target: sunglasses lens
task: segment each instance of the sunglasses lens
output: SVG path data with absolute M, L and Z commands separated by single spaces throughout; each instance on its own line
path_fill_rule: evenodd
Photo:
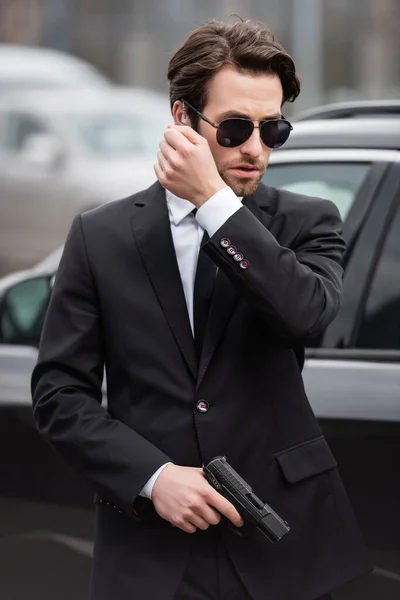
M 260 131 L 261 138 L 264 144 L 270 148 L 274 149 L 278 148 L 284 144 L 287 140 L 290 134 L 291 127 L 288 121 L 282 120 L 272 121 L 266 122 L 262 124 Z
M 244 143 L 251 135 L 254 129 L 253 123 L 249 120 L 232 118 L 222 121 L 217 130 L 217 140 L 220 145 L 224 147 L 236 147 Z

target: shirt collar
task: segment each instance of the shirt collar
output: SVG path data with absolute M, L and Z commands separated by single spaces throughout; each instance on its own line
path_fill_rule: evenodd
M 166 189 L 166 199 L 169 211 L 171 215 L 174 225 L 178 226 L 182 220 L 188 216 L 196 207 L 189 201 L 176 196 Z

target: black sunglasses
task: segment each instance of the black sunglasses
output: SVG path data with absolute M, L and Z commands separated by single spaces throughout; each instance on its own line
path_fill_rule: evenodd
M 233 148 L 242 144 L 250 138 L 255 128 L 259 129 L 262 142 L 268 147 L 274 149 L 281 147 L 287 140 L 293 127 L 290 122 L 283 118 L 279 119 L 260 121 L 259 125 L 255 126 L 253 122 L 249 119 L 236 117 L 225 119 L 218 125 L 212 122 L 186 100 L 180 99 L 181 101 L 198 114 L 200 118 L 212 126 L 217 129 L 217 141 L 221 146 Z

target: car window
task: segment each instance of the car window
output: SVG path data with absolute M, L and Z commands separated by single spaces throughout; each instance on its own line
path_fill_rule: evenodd
M 371 167 L 370 163 L 342 163 L 334 162 L 302 163 L 273 164 L 269 165 L 263 180 L 266 185 L 283 189 L 297 193 L 324 198 L 333 201 L 338 208 L 343 220 L 345 220 L 360 188 L 366 177 Z
M 100 157 L 114 157 L 128 155 L 134 153 L 156 153 L 161 139 L 170 119 L 169 113 L 165 111 L 157 115 L 145 115 L 142 110 L 142 114 L 130 112 L 91 113 L 71 116 L 66 119 L 68 126 L 72 126 L 80 141 L 88 151 Z
M 13 343 L 24 342 L 28 340 L 39 340 L 51 292 L 50 277 L 38 277 L 36 278 L 27 280 L 17 284 L 8 291 L 4 304 L 2 308 L 0 323 L 1 338 L 3 342 Z
M 375 271 L 365 309 L 361 326 L 356 344 L 360 348 L 395 350 L 400 350 L 400 207 L 399 207 L 390 227 L 380 258 Z
M 47 134 L 48 130 L 43 122 L 39 119 L 28 114 L 20 113 L 9 113 L 5 118 L 4 125 L 3 140 L 2 142 L 3 148 L 10 152 L 21 152 L 24 148 L 29 138 L 34 135 Z

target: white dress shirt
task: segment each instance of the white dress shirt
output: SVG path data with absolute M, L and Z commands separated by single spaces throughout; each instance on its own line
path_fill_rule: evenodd
M 192 331 L 194 331 L 193 318 L 193 297 L 195 277 L 200 246 L 205 230 L 211 238 L 225 222 L 238 210 L 242 207 L 241 198 L 238 198 L 230 187 L 224 187 L 213 196 L 197 210 L 196 215 L 192 212 L 195 207 L 190 201 L 177 197 L 166 189 L 166 194 L 171 230 L 176 256 L 181 278 Z M 150 498 L 154 484 L 158 476 L 165 466 L 173 463 L 164 463 L 152 476 L 141 491 L 140 495 Z

